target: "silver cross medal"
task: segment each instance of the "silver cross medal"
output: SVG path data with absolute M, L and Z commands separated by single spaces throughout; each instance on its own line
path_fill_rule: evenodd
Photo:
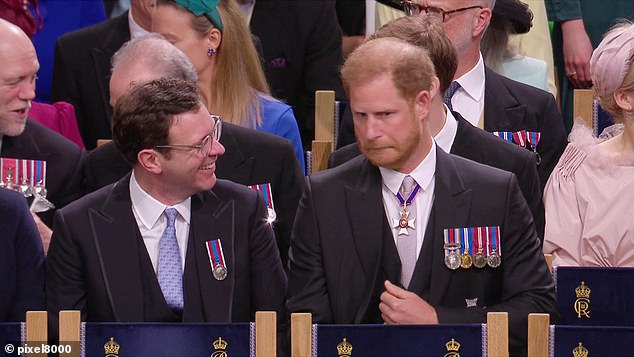
M 408 217 L 410 213 L 406 209 L 407 207 L 405 202 L 403 205 L 403 209 L 401 212 L 401 219 L 393 218 L 393 228 L 400 228 L 397 235 L 409 235 L 408 228 L 415 229 L 415 223 L 416 217 L 408 221 Z

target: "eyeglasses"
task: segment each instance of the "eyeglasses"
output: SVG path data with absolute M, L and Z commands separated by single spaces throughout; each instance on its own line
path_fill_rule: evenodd
M 210 114 L 211 119 L 214 121 L 214 125 L 213 130 L 209 135 L 205 136 L 199 144 L 195 145 L 178 144 L 164 145 L 157 145 L 152 148 L 159 149 L 164 149 L 187 150 L 196 151 L 204 157 L 209 155 L 212 149 L 214 142 L 218 142 L 220 138 L 222 129 L 222 116 Z
M 475 5 L 456 9 L 447 11 L 437 7 L 432 7 L 422 6 L 417 4 L 413 1 L 402 1 L 401 3 L 405 12 L 407 16 L 418 16 L 423 13 L 443 21 L 444 23 L 446 20 L 448 15 L 456 13 L 475 8 L 482 9 L 482 6 Z

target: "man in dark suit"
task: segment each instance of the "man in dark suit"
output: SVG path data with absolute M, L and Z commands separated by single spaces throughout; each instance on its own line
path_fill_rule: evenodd
M 279 258 L 272 229 L 265 221 L 266 207 L 261 195 L 243 186 L 215 178 L 215 161 L 226 149 L 218 142 L 222 121 L 205 110 L 195 83 L 164 78 L 133 87 L 116 102 L 113 120 L 113 137 L 115 144 L 133 168 L 132 173 L 116 183 L 85 196 L 57 213 L 53 237 L 47 263 L 47 309 L 52 316 L 62 309 L 79 309 L 85 321 L 244 322 L 253 321 L 256 310 L 282 311 L 286 286 L 286 277 Z
M 271 205 L 275 212 L 276 220 L 272 222 L 283 264 L 286 268 L 288 249 L 290 245 L 290 232 L 303 187 L 304 179 L 300 165 L 295 156 L 291 144 L 283 138 L 230 124 L 224 124 L 220 140 L 227 152 L 218 159 L 216 176 L 246 185 L 270 184 L 272 195 Z M 129 88 L 131 83 L 137 83 L 162 77 L 179 78 L 196 82 L 197 76 L 195 69 L 184 54 L 159 35 L 148 35 L 131 41 L 122 47 L 113 57 L 113 68 L 110 86 L 112 104 L 116 103 L 117 99 Z M 87 193 L 99 188 L 117 181 L 130 171 L 131 167 L 119 153 L 112 142 L 95 149 L 89 154 L 84 166 L 84 173 Z
M 35 96 L 35 82 L 39 65 L 35 49 L 30 39 L 19 27 L 0 19 L 0 80 L 1 84 L 0 89 L 0 156 L 3 160 L 18 159 L 42 161 L 46 163 L 38 174 L 34 175 L 34 170 L 19 171 L 14 167 L 10 167 L 8 163 L 4 165 L 0 177 L 3 185 L 8 185 L 11 180 L 14 186 L 22 184 L 24 179 L 32 186 L 30 190 L 34 190 L 41 180 L 47 192 L 46 197 L 55 207 L 60 208 L 81 196 L 82 192 L 81 181 L 81 167 L 84 155 L 83 150 L 67 139 L 38 123 L 27 119 L 32 100 Z M 42 237 L 46 250 L 51 231 L 45 225 L 52 225 L 54 211 L 51 210 L 38 214 L 44 223 L 34 216 L 42 230 Z M 37 179 L 31 180 L 36 175 Z
M 25 200 L 21 194 L 0 188 L 0 229 L 2 233 L 0 237 L 0 322 L 12 322 L 25 321 L 25 312 L 31 310 L 41 310 L 45 307 L 44 288 L 44 254 L 38 231 L 32 218 Z
M 369 38 L 395 37 L 426 49 L 434 65 L 440 84 L 440 90 L 431 103 L 433 110 L 429 118 L 431 132 L 436 142 L 445 151 L 481 163 L 514 173 L 518 180 L 519 185 L 533 215 L 539 237 L 543 240 L 544 224 L 544 209 L 535 159 L 535 155 L 472 125 L 456 112 L 452 112 L 443 104 L 442 99 L 454 76 L 458 61 L 456 51 L 439 23 L 428 17 L 421 19 L 413 17 L 405 17 L 389 22 Z M 332 154 L 329 163 L 330 167 L 338 166 L 361 153 L 357 144 L 353 143 L 337 150 Z
M 344 100 L 345 96 L 339 76 L 339 68 L 343 61 L 341 43 L 341 31 L 338 24 L 334 1 L 324 0 L 296 1 L 273 0 L 269 1 L 255 1 L 250 22 L 251 32 L 261 40 L 263 51 L 265 75 L 274 96 L 292 106 L 302 135 L 302 142 L 308 145 L 314 138 L 314 94 L 316 90 L 335 90 L 337 100 Z
M 110 76 L 111 60 L 112 55 L 127 41 L 146 33 L 151 30 L 151 10 L 155 0 L 130 0 L 130 10 L 122 15 L 95 25 L 60 36 L 56 43 L 53 76 L 52 101 L 66 101 L 74 105 L 80 132 L 86 148 L 90 150 L 95 147 L 98 139 L 106 139 L 111 137 L 111 123 L 112 109 L 110 105 L 108 86 Z
M 412 16 L 430 16 L 442 22 L 448 36 L 457 49 L 459 61 L 454 79 L 459 85 L 447 93 L 450 109 L 460 113 L 471 124 L 490 132 L 501 132 L 516 133 L 519 137 L 514 142 L 525 147 L 535 153 L 542 191 L 567 143 L 562 118 L 553 96 L 546 92 L 512 80 L 497 74 L 484 65 L 480 51 L 480 41 L 489 23 L 491 16 L 492 0 L 467 0 L 458 2 L 445 0 L 416 0 L 406 2 L 405 11 Z M 349 117 L 342 125 L 339 145 L 345 145 L 354 141 L 354 129 Z M 530 136 L 527 132 L 540 134 Z
M 431 61 L 423 49 L 393 38 L 380 38 L 363 44 L 349 56 L 342 70 L 343 83 L 349 96 L 359 146 L 364 155 L 335 168 L 310 176 L 295 221 L 290 256 L 288 312 L 308 311 L 317 323 L 363 323 L 422 324 L 484 322 L 488 311 L 509 311 L 511 354 L 525 353 L 527 316 L 530 311 L 556 314 L 554 285 L 543 256 L 530 212 L 513 174 L 448 154 L 435 146 L 429 127 L 430 104 L 440 85 Z

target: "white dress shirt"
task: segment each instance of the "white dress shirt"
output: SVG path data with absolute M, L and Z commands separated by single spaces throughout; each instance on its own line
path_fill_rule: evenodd
M 434 137 L 435 142 L 441 149 L 447 153 L 449 153 L 455 139 L 457 132 L 458 123 L 450 110 L 443 103 L 446 113 L 446 119 L 444 124 L 440 131 Z
M 383 201 L 387 219 L 391 227 L 395 244 L 398 237 L 398 228 L 394 228 L 394 219 L 400 219 L 401 216 L 402 206 L 396 197 L 405 176 L 409 175 L 417 182 L 420 188 L 414 199 L 416 203 L 416 212 L 410 212 L 410 216 L 415 213 L 415 231 L 417 243 L 416 246 L 416 255 L 418 256 L 421 250 L 427 225 L 429 218 L 434 196 L 436 160 L 436 145 L 433 144 L 429 153 L 417 167 L 412 172 L 408 174 L 385 168 L 379 167 L 383 182 L 382 189 Z M 411 228 L 409 233 L 412 234 Z
M 132 13 L 132 9 L 130 9 L 129 13 L 128 11 L 129 28 L 131 39 L 133 39 L 146 35 L 150 33 L 141 27 L 134 19 Z
M 459 78 L 455 79 L 460 85 L 460 87 L 453 96 L 451 101 L 453 109 L 464 117 L 468 122 L 477 127 L 484 110 L 485 76 L 485 67 L 481 53 L 480 58 L 476 66 Z
M 133 213 L 155 272 L 157 272 L 159 252 L 159 246 L 160 240 L 167 225 L 167 218 L 163 213 L 166 208 L 175 208 L 179 213 L 176 218 L 175 226 L 177 239 L 181 258 L 182 268 L 184 270 L 191 215 L 191 197 L 173 206 L 167 206 L 157 200 L 151 196 L 140 187 L 132 170 L 129 187 Z

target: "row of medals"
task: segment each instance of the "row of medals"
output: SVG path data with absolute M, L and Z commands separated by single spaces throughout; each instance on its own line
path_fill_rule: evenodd
M 462 255 L 458 252 L 461 246 L 457 245 L 444 248 L 449 250 L 449 252 L 445 254 L 445 265 L 450 269 L 455 270 L 461 267 L 464 269 L 469 269 L 472 265 L 478 268 L 483 268 L 487 265 L 492 268 L 496 268 L 500 266 L 501 262 L 501 256 L 494 250 L 487 256 L 484 255 L 482 250 L 480 250 L 472 256 L 466 250 Z
M 11 171 L 10 167 L 7 171 L 6 182 L 4 180 L 0 180 L 0 188 L 17 191 L 23 194 L 27 198 L 36 195 L 38 195 L 45 198 L 47 194 L 47 190 L 42 183 L 42 181 L 40 181 L 34 186 L 29 185 L 27 180 L 25 177 L 22 181 L 22 184 L 16 185 L 13 181 L 12 169 Z

